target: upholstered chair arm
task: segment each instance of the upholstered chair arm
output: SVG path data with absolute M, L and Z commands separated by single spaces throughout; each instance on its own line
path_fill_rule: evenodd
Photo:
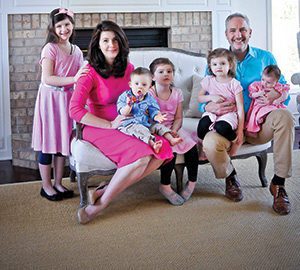
M 82 136 L 83 124 L 76 122 L 76 140 L 79 140 L 77 139 L 81 140 L 82 138 Z
M 294 73 L 291 78 L 291 82 L 296 85 L 300 85 L 300 72 L 298 73 Z

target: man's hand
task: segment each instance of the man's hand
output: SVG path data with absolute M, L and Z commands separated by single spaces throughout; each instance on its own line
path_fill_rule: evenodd
M 213 113 L 219 116 L 227 113 L 232 112 L 236 110 L 236 104 L 231 101 L 225 101 L 223 102 L 219 103 L 209 102 L 205 107 L 205 111 Z
M 221 96 L 217 95 L 210 95 L 211 99 L 212 102 L 217 103 L 221 103 L 225 101 L 225 98 Z
M 265 89 L 265 95 L 257 98 L 257 103 L 263 105 L 268 105 L 273 104 L 274 100 L 278 99 L 278 98 L 282 95 L 278 92 L 273 88 L 267 88 L 269 89 Z

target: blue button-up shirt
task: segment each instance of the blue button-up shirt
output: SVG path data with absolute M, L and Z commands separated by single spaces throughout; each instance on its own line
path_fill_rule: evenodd
M 150 127 L 155 121 L 154 122 L 154 117 L 158 114 L 160 109 L 158 104 L 154 97 L 148 93 L 142 98 L 144 99 L 133 104 L 130 114 L 131 116 L 127 117 L 123 120 L 122 121 L 120 125 L 122 126 L 126 126 L 130 124 L 141 124 L 147 127 Z M 118 99 L 117 104 L 117 109 L 120 113 L 120 109 L 127 105 L 127 96 L 131 96 L 130 97 L 134 95 L 131 90 L 128 90 L 121 94 Z
M 242 61 L 237 61 L 236 74 L 236 79 L 240 81 L 243 88 L 244 108 L 245 112 L 247 112 L 249 108 L 252 99 L 249 96 L 248 88 L 251 83 L 255 81 L 260 81 L 261 79 L 264 68 L 269 65 L 275 65 L 277 64 L 275 59 L 271 52 L 257 48 L 248 46 L 250 47 L 245 57 Z M 282 74 L 278 82 L 284 84 L 287 82 Z M 201 103 L 198 110 L 202 111 L 204 110 L 205 104 Z M 286 106 L 290 100 L 290 96 L 285 102 Z

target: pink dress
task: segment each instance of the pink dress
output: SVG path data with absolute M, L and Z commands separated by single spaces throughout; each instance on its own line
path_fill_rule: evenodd
M 70 137 L 72 130 L 72 120 L 68 114 L 69 103 L 72 95 L 73 85 L 69 85 L 64 87 L 55 87 L 41 83 L 39 87 L 35 107 L 33 125 L 32 142 L 32 146 L 35 151 L 42 151 L 43 153 L 54 154 L 59 152 L 66 156 L 69 156 L 70 146 Z M 40 65 L 44 59 L 51 59 L 54 63 L 54 75 L 62 77 L 75 76 L 78 70 L 83 63 L 83 55 L 80 49 L 75 45 L 73 45 L 74 51 L 71 55 L 67 55 L 59 48 L 58 44 L 53 43 L 49 43 L 44 46 L 41 54 Z
M 242 87 L 239 81 L 233 78 L 233 79 L 228 82 L 224 83 L 221 83 L 216 80 L 215 76 L 209 75 L 202 79 L 201 84 L 202 87 L 208 94 L 213 95 L 219 95 L 224 97 L 227 101 L 231 101 L 235 103 L 235 96 L 239 93 L 243 91 Z M 232 112 L 219 116 L 216 115 L 212 113 L 206 112 L 201 116 L 203 117 L 207 115 L 208 115 L 210 119 L 213 123 L 210 128 L 210 130 L 212 130 L 215 122 L 223 120 L 230 124 L 233 130 L 237 129 L 238 123 L 238 119 L 237 112 Z
M 268 113 L 279 108 L 286 108 L 286 107 L 283 103 L 287 97 L 289 89 L 290 89 L 288 84 L 282 84 L 277 82 L 274 88 L 275 90 L 281 94 L 281 95 L 278 99 L 274 100 L 273 104 L 267 105 L 262 105 L 257 103 L 257 99 L 253 98 L 248 111 L 245 125 L 247 132 L 254 133 L 256 133 L 260 131 L 261 125 L 264 121 L 265 118 Z M 249 87 L 249 96 L 252 97 L 252 94 L 256 92 L 264 90 L 263 89 L 263 87 L 260 81 L 256 81 L 258 82 L 253 82 Z
M 101 118 L 111 121 L 117 117 L 117 102 L 119 95 L 128 89 L 128 83 L 130 79 L 130 75 L 134 68 L 132 64 L 128 64 L 123 78 L 116 78 L 112 76 L 106 79 L 100 76 L 93 67 L 89 66 L 89 73 L 85 76 L 81 77 L 77 82 L 75 90 L 70 103 L 70 116 L 79 123 L 82 118 L 88 111 Z M 116 163 L 117 167 L 119 168 L 132 163 L 137 160 L 143 157 L 152 155 L 161 160 L 170 159 L 173 157 L 172 151 L 168 142 L 162 137 L 163 145 L 159 154 L 154 153 L 153 149 L 148 145 L 138 139 L 123 133 L 116 129 L 110 129 L 98 128 L 90 126 L 85 126 L 83 130 L 83 139 L 93 144 L 106 156 L 111 160 Z
M 173 86 L 171 94 L 167 100 L 160 99 L 157 95 L 155 90 L 154 89 L 150 89 L 150 93 L 152 94 L 159 104 L 161 113 L 166 113 L 167 120 L 165 120 L 162 124 L 171 129 L 173 125 L 178 105 L 179 104 L 184 101 L 183 100 L 183 95 L 181 89 L 175 88 Z M 174 153 L 183 154 L 187 152 L 194 146 L 198 143 L 192 138 L 192 134 L 182 128 L 178 130 L 178 134 L 183 140 L 182 142 L 174 146 L 172 146 L 172 150 Z

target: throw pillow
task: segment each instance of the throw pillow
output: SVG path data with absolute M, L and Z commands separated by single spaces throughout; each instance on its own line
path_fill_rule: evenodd
M 191 96 L 188 108 L 186 112 L 185 113 L 185 117 L 200 118 L 202 114 L 198 109 L 199 102 L 198 101 L 198 94 L 200 87 L 200 83 L 202 79 L 203 78 L 196 74 L 195 73 L 192 77 L 193 84 L 191 92 Z

